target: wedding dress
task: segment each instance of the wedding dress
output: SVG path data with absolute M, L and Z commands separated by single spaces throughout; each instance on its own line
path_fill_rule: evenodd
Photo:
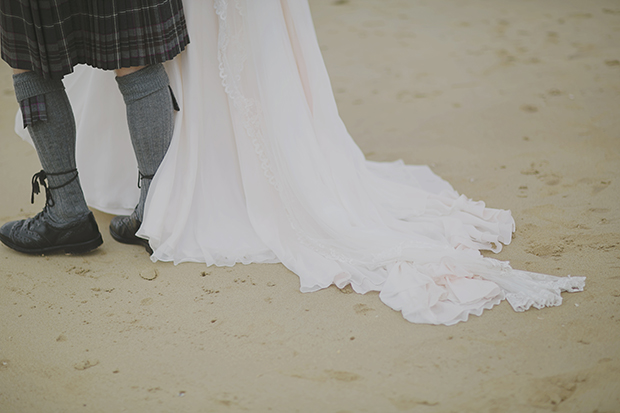
M 151 186 L 144 221 L 138 234 L 150 240 L 153 261 L 204 262 L 208 265 L 231 266 L 237 263 L 281 263 L 299 276 L 302 292 L 316 291 L 334 284 L 340 288 L 350 284 L 356 292 L 380 291 L 380 299 L 412 322 L 452 325 L 507 299 L 516 311 L 561 304 L 561 291 L 582 291 L 584 277 L 556 277 L 511 269 L 508 263 L 482 257 L 479 251 L 485 249 L 497 252 L 510 241 L 515 224 L 509 211 L 490 209 L 455 192 L 449 184 L 432 173 L 428 167 L 366 161 L 340 119 L 315 34 L 307 2 L 300 0 L 185 0 L 185 9 L 191 40 L 186 52 L 165 65 L 181 110 L 176 115 L 174 136 L 169 150 Z M 114 73 L 80 67 L 65 82 L 76 116 L 78 131 L 78 166 L 87 201 L 92 207 L 114 214 L 129 214 L 138 200 L 137 170 L 125 121 L 124 106 L 114 83 Z

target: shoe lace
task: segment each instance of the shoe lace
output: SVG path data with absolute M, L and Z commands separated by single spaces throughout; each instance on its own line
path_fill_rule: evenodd
M 31 228 L 40 221 L 45 220 L 45 216 L 49 213 L 48 205 L 46 204 L 41 212 L 32 217 L 27 219 L 25 222 L 25 224 L 28 229 L 33 229 Z
M 149 175 L 145 175 L 141 173 L 143 172 L 138 171 L 138 180 L 137 184 L 138 188 L 141 188 L 141 181 L 144 179 L 152 179 L 154 178 L 154 174 Z
M 45 188 L 46 202 L 43 212 L 49 207 L 54 206 L 55 202 L 52 196 L 51 190 L 62 188 L 77 179 L 78 175 L 77 168 L 67 171 L 55 173 L 48 173 L 43 170 L 33 175 L 31 182 L 32 186 L 31 199 L 31 203 L 34 204 L 34 196 L 39 194 L 41 191 L 41 187 Z M 72 178 L 60 185 L 53 187 L 46 182 L 47 176 L 55 176 L 68 174 L 71 173 L 76 173 Z M 39 216 L 41 214 L 37 214 L 33 219 Z

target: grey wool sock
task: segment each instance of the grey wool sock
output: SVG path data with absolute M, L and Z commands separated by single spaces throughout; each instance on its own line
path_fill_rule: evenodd
M 58 225 L 67 224 L 89 213 L 80 184 L 76 167 L 75 151 L 76 139 L 76 130 L 73 112 L 61 80 L 45 79 L 32 71 L 13 75 L 14 88 L 16 96 L 22 108 L 38 112 L 34 117 L 32 112 L 24 116 L 27 128 L 35 146 L 42 167 L 46 174 L 49 188 L 48 210 L 50 218 Z M 43 176 L 39 175 L 41 183 Z
M 156 172 L 168 149 L 173 134 L 173 104 L 171 95 L 168 87 L 169 80 L 162 64 L 156 64 L 144 68 L 138 71 L 122 77 L 115 77 L 126 104 L 127 120 L 141 179 L 139 180 L 141 189 L 139 202 L 134 211 L 134 216 L 142 222 L 143 219 L 144 206 L 152 178 Z

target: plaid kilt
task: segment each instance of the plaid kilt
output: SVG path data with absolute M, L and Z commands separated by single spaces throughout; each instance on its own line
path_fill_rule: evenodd
M 163 62 L 171 59 L 182 51 L 189 41 L 181 0 L 0 0 L 0 26 L 1 56 L 12 68 L 32 70 L 47 78 L 60 78 L 73 71 L 73 65 L 84 64 L 107 70 L 117 69 L 122 67 L 141 66 Z

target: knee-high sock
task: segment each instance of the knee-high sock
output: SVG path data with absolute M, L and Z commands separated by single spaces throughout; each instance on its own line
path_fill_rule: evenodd
M 162 64 L 156 64 L 144 68 L 131 74 L 116 78 L 120 90 L 126 104 L 127 120 L 140 174 L 144 176 L 151 176 L 155 174 L 168 149 L 173 131 L 173 107 L 172 98 L 168 88 L 169 80 Z M 142 222 L 145 202 L 150 185 L 151 179 L 141 179 L 141 187 L 140 200 L 134 211 L 135 216 Z
M 32 71 L 13 75 L 14 87 L 17 99 L 24 111 L 38 111 L 35 117 L 32 112 L 23 117 L 28 119 L 29 124 L 25 124 L 33 141 L 43 169 L 47 174 L 48 183 L 53 201 L 48 204 L 49 214 L 53 221 L 61 225 L 72 221 L 89 212 L 77 175 L 75 158 L 76 130 L 73 112 L 61 80 L 45 79 Z

